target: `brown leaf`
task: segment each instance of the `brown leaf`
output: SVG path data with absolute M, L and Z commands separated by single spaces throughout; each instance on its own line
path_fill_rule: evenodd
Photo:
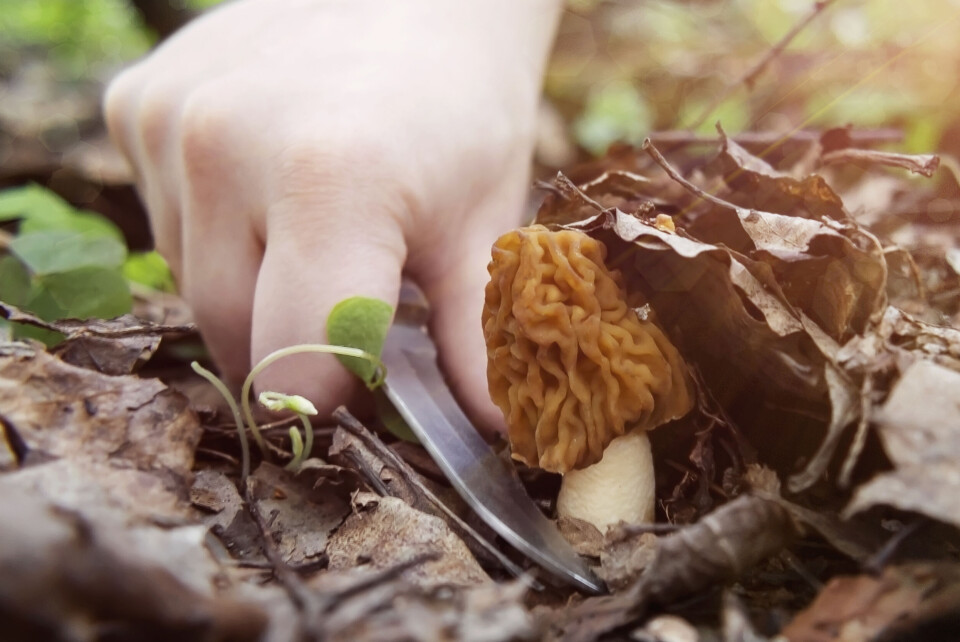
M 539 639 L 538 631 L 523 601 L 527 588 L 522 581 L 497 584 L 489 582 L 476 586 L 428 589 L 408 583 L 402 577 L 389 583 L 373 583 L 364 591 L 359 591 L 355 586 L 373 573 L 361 567 L 349 571 L 331 572 L 321 577 L 311 585 L 331 596 L 331 584 L 336 582 L 339 595 L 336 606 L 322 615 L 322 629 L 326 639 L 356 642 L 380 642 L 384 640 L 456 640 L 464 642 L 505 642 L 517 640 Z
M 131 376 L 109 376 L 67 364 L 36 347 L 26 347 L 22 344 L 4 344 L 0 349 L 0 412 L 5 417 L 7 433 L 15 433 L 14 440 L 23 445 L 27 458 L 59 457 L 82 458 L 99 461 L 122 459 L 141 469 L 165 468 L 181 476 L 187 476 L 193 463 L 194 450 L 200 438 L 201 428 L 185 397 L 154 379 L 141 379 Z
M 190 500 L 193 506 L 207 513 L 203 521 L 222 542 L 232 556 L 238 559 L 261 558 L 260 533 L 256 524 L 246 509 L 242 498 L 233 482 L 225 474 L 212 470 L 199 470 L 190 489 Z
M 263 515 L 278 553 L 286 564 L 296 566 L 321 560 L 329 545 L 331 533 L 341 525 L 350 511 L 350 505 L 337 495 L 314 487 L 290 472 L 264 461 L 247 480 L 256 511 Z
M 589 598 L 576 605 L 550 615 L 550 639 L 570 642 L 595 639 L 603 633 L 625 624 L 638 617 L 652 604 L 665 605 L 719 583 L 737 578 L 751 566 L 782 549 L 797 533 L 794 523 L 785 510 L 775 502 L 749 495 L 744 495 L 722 506 L 695 524 L 658 540 L 656 556 L 639 577 L 630 587 L 611 596 Z
M 266 614 L 255 606 L 213 595 L 213 573 L 207 576 L 201 588 L 184 582 L 185 568 L 169 560 L 189 560 L 196 569 L 198 556 L 209 558 L 203 546 L 201 530 L 192 538 L 184 538 L 183 529 L 165 530 L 154 527 L 132 531 L 90 520 L 81 510 L 67 510 L 51 502 L 44 493 L 28 492 L 0 492 L 0 611 L 3 615 L 4 640 L 50 639 L 89 639 L 91 630 L 109 630 L 116 639 L 241 640 L 258 640 L 266 625 Z M 42 466 L 5 477 L 9 478 L 46 467 Z
M 407 571 L 406 577 L 425 586 L 448 584 L 464 586 L 490 581 L 463 542 L 439 518 L 417 511 L 401 500 L 391 497 L 381 497 L 368 493 L 358 493 L 354 500 L 354 512 L 332 536 L 327 548 L 330 569 L 342 569 L 368 564 L 375 568 L 384 568 L 426 553 L 440 554 L 438 559 Z
M 814 174 L 798 179 L 775 169 L 763 160 L 753 155 L 727 136 L 721 129 L 721 151 L 718 160 L 724 179 L 734 192 L 727 198 L 741 207 L 768 212 L 776 212 L 811 219 L 826 217 L 839 221 L 846 221 L 848 217 L 841 200 L 821 176 Z
M 600 557 L 601 565 L 598 574 L 611 590 L 618 590 L 627 587 L 639 577 L 653 562 L 658 554 L 660 540 L 652 533 L 642 533 L 614 540 L 608 539 Z
M 410 466 L 343 408 L 338 408 L 333 414 L 342 427 L 335 434 L 330 453 L 358 471 L 379 494 L 398 497 L 416 509 L 444 520 L 452 531 L 465 542 L 476 557 L 484 562 L 497 563 L 515 575 L 521 575 L 523 571 L 485 537 L 463 519 L 441 499 L 428 482 L 415 472 Z
M 875 417 L 884 449 L 895 467 L 893 471 L 881 474 L 859 488 L 845 513 L 851 515 L 878 504 L 920 513 L 960 527 L 960 410 L 960 373 L 926 360 L 920 360 L 909 366 Z
M 956 586 L 960 579 L 960 573 L 955 566 L 932 566 L 925 563 L 911 566 L 887 568 L 881 577 L 867 575 L 838 577 L 830 581 L 809 607 L 794 617 L 781 634 L 792 642 L 869 642 L 894 625 L 902 626 L 913 617 L 922 604 L 945 586 Z

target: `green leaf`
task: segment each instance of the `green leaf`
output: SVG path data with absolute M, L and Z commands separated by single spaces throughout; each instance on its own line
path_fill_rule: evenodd
M 24 307 L 30 295 L 30 275 L 23 263 L 14 256 L 8 255 L 0 258 L 0 300 L 18 307 Z
M 60 305 L 55 301 L 50 293 L 37 283 L 32 283 L 30 295 L 25 305 L 24 309 L 47 321 L 52 321 L 66 317 L 66 313 Z M 23 339 L 27 338 L 37 340 L 49 346 L 55 345 L 64 339 L 64 334 L 24 324 L 14 324 L 13 331 L 13 337 L 17 339 Z
M 85 234 L 69 231 L 45 231 L 19 235 L 10 242 L 10 250 L 21 259 L 34 275 L 42 276 L 66 272 L 89 267 L 110 268 L 119 268 L 124 262 L 126 255 L 126 249 L 122 242 L 109 237 Z
M 123 274 L 128 281 L 134 282 L 162 292 L 175 292 L 176 288 L 173 278 L 167 263 L 161 255 L 155 251 L 130 253 L 122 267 Z
M 31 184 L 21 187 L 0 191 L 0 221 L 22 220 L 19 230 L 21 234 L 52 230 L 81 232 L 93 236 L 106 236 L 122 241 L 123 237 L 119 229 L 110 221 L 98 213 L 76 209 L 52 191 L 35 184 Z
M 584 112 L 574 124 L 574 131 L 579 143 L 594 154 L 600 155 L 614 142 L 621 141 L 638 145 L 648 133 L 652 125 L 653 114 L 650 107 L 635 86 L 628 82 L 617 81 L 597 88 L 590 92 Z
M 328 340 L 330 344 L 357 348 L 379 357 L 393 316 L 393 308 L 387 303 L 381 300 L 364 297 L 352 297 L 339 302 L 331 311 L 327 320 L 327 330 Z M 337 355 L 337 357 L 345 367 L 369 384 L 374 378 L 377 368 L 371 363 L 362 359 Z
M 70 271 L 45 275 L 39 279 L 41 286 L 64 311 L 64 316 L 76 318 L 111 318 L 130 312 L 132 305 L 132 299 L 127 282 L 118 270 L 92 266 Z

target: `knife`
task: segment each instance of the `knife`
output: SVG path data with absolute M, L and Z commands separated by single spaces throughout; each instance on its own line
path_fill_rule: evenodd
M 456 490 L 480 518 L 512 546 L 558 578 L 590 593 L 604 593 L 605 587 L 527 494 L 514 468 L 498 456 L 479 434 L 456 402 L 438 367 L 436 348 L 426 329 L 426 306 L 410 300 L 423 298 L 408 282 L 404 282 L 400 305 L 393 325 L 388 332 L 381 358 L 389 374 L 382 389 Z

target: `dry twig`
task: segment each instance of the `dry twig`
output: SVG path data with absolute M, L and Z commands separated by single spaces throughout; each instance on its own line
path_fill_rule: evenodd
M 701 126 L 720 105 L 726 100 L 741 86 L 746 86 L 748 90 L 752 88 L 756 80 L 771 62 L 777 58 L 796 37 L 800 33 L 818 16 L 826 10 L 836 0 L 818 0 L 803 18 L 756 62 L 748 71 L 717 94 L 714 99 L 694 122 L 688 125 L 686 129 L 694 130 Z

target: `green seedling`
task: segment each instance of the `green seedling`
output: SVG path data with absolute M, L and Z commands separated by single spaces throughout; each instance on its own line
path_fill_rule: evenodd
M 268 457 L 266 446 L 250 406 L 251 389 L 256 378 L 266 367 L 285 357 L 297 354 L 319 353 L 348 358 L 343 363 L 352 373 L 359 375 L 370 390 L 376 390 L 386 378 L 386 369 L 379 357 L 393 313 L 391 306 L 379 300 L 360 297 L 353 297 L 338 304 L 327 318 L 328 337 L 332 342 L 336 336 L 348 345 L 304 344 L 286 347 L 269 354 L 253 367 L 243 383 L 240 395 L 240 409 L 221 380 L 194 361 L 192 368 L 210 381 L 227 401 L 235 417 L 241 448 L 242 464 L 241 479 L 245 480 L 249 473 L 250 459 L 246 431 L 249 430 L 264 458 Z M 259 401 L 270 409 L 290 410 L 300 415 L 304 425 L 307 442 L 303 444 L 298 431 L 292 429 L 291 435 L 294 451 L 293 470 L 301 465 L 303 456 L 311 452 L 313 435 L 306 416 L 317 412 L 311 403 L 302 397 L 272 392 L 260 396 Z
M 305 442 L 296 427 L 291 427 L 289 431 L 294 457 L 286 467 L 287 470 L 297 471 L 302 463 L 304 458 L 309 456 L 312 451 L 314 435 L 311 422 L 307 417 L 319 414 L 314 405 L 304 397 L 297 395 L 286 395 L 281 393 L 265 391 L 260 394 L 258 398 L 259 403 L 271 411 L 290 411 L 296 414 L 301 421 L 304 429 Z

